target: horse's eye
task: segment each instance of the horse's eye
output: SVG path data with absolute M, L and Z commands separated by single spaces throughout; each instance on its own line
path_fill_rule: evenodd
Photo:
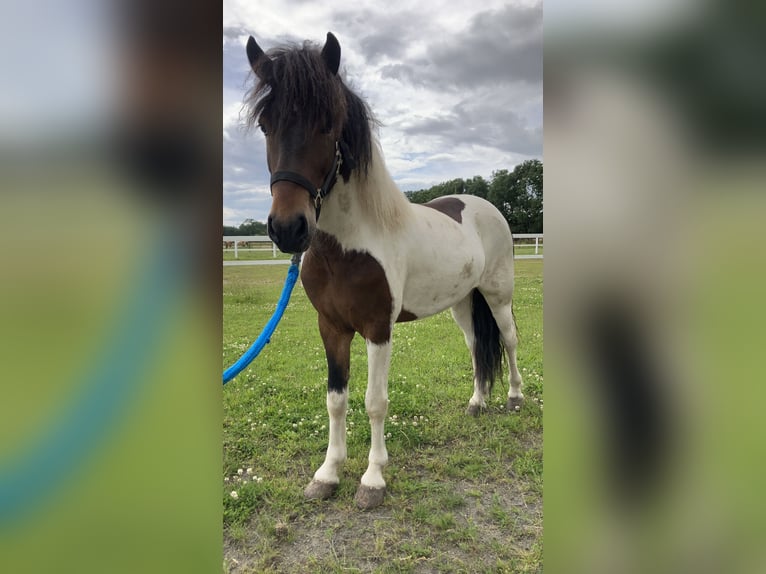
M 268 135 L 267 129 L 266 128 L 263 124 L 259 123 L 258 126 L 258 127 L 262 132 L 264 135 Z

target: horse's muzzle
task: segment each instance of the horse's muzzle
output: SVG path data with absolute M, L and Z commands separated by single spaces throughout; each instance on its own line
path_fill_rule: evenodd
M 307 250 L 310 244 L 311 238 L 311 231 L 305 215 L 299 214 L 287 220 L 278 219 L 271 216 L 268 217 L 267 226 L 268 235 L 282 252 L 294 254 L 303 252 Z

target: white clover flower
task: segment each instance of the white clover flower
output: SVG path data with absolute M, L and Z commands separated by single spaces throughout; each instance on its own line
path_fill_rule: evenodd
M 230 494 L 231 498 L 236 499 L 234 500 L 238 499 L 238 494 L 236 490 L 234 490 L 230 492 Z
M 249 475 L 253 474 L 253 469 L 249 467 L 249 468 L 246 469 L 246 473 Z
M 237 474 L 241 476 L 242 474 L 243 476 L 244 470 L 241 468 L 240 468 L 237 470 Z

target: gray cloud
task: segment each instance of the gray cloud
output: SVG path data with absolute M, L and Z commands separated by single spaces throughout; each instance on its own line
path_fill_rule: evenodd
M 359 44 L 363 55 L 370 64 L 374 64 L 385 58 L 397 60 L 405 57 L 409 48 L 413 41 L 421 37 L 430 24 L 426 14 L 409 12 L 396 12 L 374 13 L 368 12 L 353 20 L 354 24 L 359 24 Z M 370 26 L 370 22 L 374 22 L 374 26 Z
M 441 39 L 427 46 L 426 57 L 404 63 L 387 64 L 381 67 L 381 76 L 423 86 L 458 89 L 480 86 L 496 86 L 516 82 L 525 82 L 531 84 L 541 84 L 543 59 L 542 42 L 542 3 L 529 7 L 509 5 L 499 10 L 479 13 L 473 18 L 465 31 L 459 34 Z
M 453 16 L 440 19 L 426 3 L 405 11 L 397 11 L 364 2 L 342 11 L 330 9 L 319 21 L 309 9 L 295 10 L 296 20 L 323 22 L 309 38 L 320 43 L 328 29 L 338 36 L 343 50 L 342 67 L 348 66 L 350 84 L 369 102 L 385 127 L 385 152 L 393 178 L 407 190 L 457 177 L 488 176 L 495 169 L 512 169 L 515 162 L 531 157 L 542 157 L 542 3 L 529 7 L 508 4 L 493 10 L 485 9 L 464 20 L 461 32 L 446 34 L 444 26 L 453 31 L 458 23 Z M 264 221 L 270 204 L 264 142 L 260 132 L 246 133 L 229 125 L 224 143 L 224 206 L 230 222 L 237 224 L 247 216 Z M 242 98 L 249 69 L 243 47 L 234 41 L 224 44 L 224 94 L 227 105 Z M 287 41 L 299 42 L 306 38 L 286 36 L 294 31 L 278 25 L 251 29 L 237 24 L 224 29 L 224 38 L 237 39 L 252 32 L 264 50 Z
M 223 26 L 223 38 L 230 40 L 236 40 L 240 37 L 245 35 L 249 35 L 251 32 L 242 26 Z
M 509 98 L 497 93 L 488 92 L 475 97 L 463 100 L 448 111 L 438 115 L 404 123 L 399 128 L 406 134 L 437 138 L 442 146 L 450 146 L 458 142 L 462 144 L 471 144 L 499 149 L 515 154 L 530 156 L 542 156 L 542 128 L 528 125 L 514 112 Z

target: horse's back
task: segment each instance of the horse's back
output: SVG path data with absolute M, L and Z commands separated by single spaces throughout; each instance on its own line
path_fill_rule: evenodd
M 482 245 L 485 256 L 491 259 L 513 259 L 513 240 L 509 225 L 498 209 L 489 201 L 480 197 L 466 194 L 442 196 L 424 205 L 429 207 L 440 202 L 444 205 L 450 205 L 453 212 L 460 206 L 460 222 L 466 236 L 474 234 L 478 237 Z
M 492 204 L 478 197 L 466 195 L 441 196 L 428 204 L 412 205 L 416 216 L 408 234 L 407 267 L 403 298 L 404 308 L 419 317 L 430 315 L 452 306 L 463 299 L 476 287 L 494 290 L 512 288 L 513 263 L 512 256 L 512 239 L 506 221 Z
M 496 207 L 489 201 L 477 196 L 469 195 L 444 196 L 445 199 L 461 201 L 464 205 L 463 212 L 463 223 L 466 227 L 466 233 L 473 233 L 479 238 L 482 248 L 484 261 L 483 270 L 477 286 L 483 293 L 491 293 L 503 298 L 512 296 L 514 281 L 514 267 L 513 238 L 508 222 Z

